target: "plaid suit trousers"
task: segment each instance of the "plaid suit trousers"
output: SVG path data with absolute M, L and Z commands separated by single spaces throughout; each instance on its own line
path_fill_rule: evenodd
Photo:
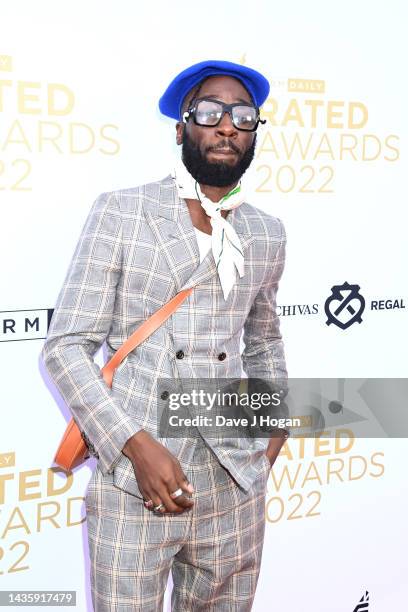
M 142 499 L 114 486 L 112 474 L 103 474 L 98 463 L 88 485 L 85 500 L 90 559 L 92 600 L 95 612 L 157 612 L 163 609 L 163 601 L 170 569 L 172 573 L 173 587 L 171 598 L 172 612 L 246 612 L 251 610 L 260 570 L 265 528 L 265 498 L 270 465 L 266 454 L 261 469 L 248 492 L 239 486 L 219 461 L 209 445 L 199 435 L 187 441 L 195 447 L 188 465 L 179 458 L 182 469 L 194 488 L 194 507 L 182 513 L 154 513 L 144 507 Z

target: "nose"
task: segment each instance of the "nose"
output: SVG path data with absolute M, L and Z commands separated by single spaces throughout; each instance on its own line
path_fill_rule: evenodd
M 220 122 L 217 127 L 217 132 L 225 136 L 229 136 L 230 137 L 235 134 L 237 133 L 237 131 L 228 112 L 225 111 L 222 117 Z

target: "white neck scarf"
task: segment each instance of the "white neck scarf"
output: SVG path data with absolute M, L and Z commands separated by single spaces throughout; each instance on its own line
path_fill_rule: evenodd
M 244 200 L 241 187 L 241 183 L 224 196 L 217 202 L 213 202 L 203 194 L 198 183 L 188 171 L 181 159 L 176 164 L 171 174 L 176 183 L 179 198 L 199 200 L 202 206 L 209 217 L 212 228 L 212 250 L 225 300 L 227 300 L 229 294 L 236 281 L 235 267 L 241 278 L 244 274 L 244 257 L 240 240 L 234 228 L 221 214 L 221 210 L 229 210 L 240 206 Z

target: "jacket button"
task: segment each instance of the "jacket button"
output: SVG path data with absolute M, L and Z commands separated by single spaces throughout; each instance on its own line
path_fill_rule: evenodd
M 162 392 L 160 397 L 162 398 L 160 399 L 166 400 L 169 396 L 169 392 L 166 390 Z
M 183 359 L 184 355 L 184 354 L 183 350 L 179 350 L 178 352 L 177 350 L 176 357 L 179 359 Z
M 226 358 L 226 354 L 225 352 L 221 352 L 218 356 L 218 358 L 221 362 L 222 361 Z

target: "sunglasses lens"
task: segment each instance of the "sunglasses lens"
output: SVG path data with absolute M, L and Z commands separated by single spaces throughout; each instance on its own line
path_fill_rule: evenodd
M 223 105 L 214 101 L 204 99 L 197 102 L 195 109 L 195 120 L 198 125 L 205 126 L 215 126 L 220 122 L 223 111 Z M 237 105 L 232 108 L 232 121 L 236 128 L 243 130 L 253 130 L 256 126 L 258 117 L 256 108 L 248 105 Z
M 257 112 L 254 107 L 242 105 L 233 107 L 233 122 L 236 127 L 243 130 L 253 130 L 257 122 Z
M 222 106 L 215 102 L 208 100 L 202 100 L 197 103 L 195 114 L 195 118 L 196 122 L 200 125 L 207 126 L 215 126 L 219 121 L 221 117 L 222 113 Z

